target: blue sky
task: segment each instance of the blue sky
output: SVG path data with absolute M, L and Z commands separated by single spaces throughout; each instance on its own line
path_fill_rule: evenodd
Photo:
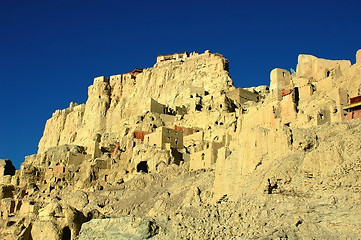
M 36 153 L 38 141 L 42 135 L 46 121 L 56 109 L 67 108 L 70 102 L 84 103 L 87 98 L 87 88 L 95 77 L 102 75 L 108 76 L 131 71 L 136 67 L 145 68 L 154 66 L 157 54 L 167 54 L 175 52 L 192 51 L 203 52 L 208 49 L 223 54 L 230 62 L 230 74 L 237 88 L 269 84 L 269 72 L 276 67 L 291 69 L 296 67 L 298 54 L 304 53 L 330 59 L 350 59 L 354 64 L 356 51 L 361 48 L 361 0 L 329 1 L 201 1 L 197 0 L 169 1 L 56 1 L 42 1 L 0 0 L 0 158 L 10 158 L 18 169 L 25 156 Z

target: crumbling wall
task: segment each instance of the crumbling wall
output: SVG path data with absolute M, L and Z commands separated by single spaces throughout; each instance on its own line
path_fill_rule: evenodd
M 161 127 L 157 129 L 155 133 L 148 134 L 145 136 L 145 140 L 144 143 L 151 146 L 157 147 L 161 149 L 165 149 L 166 148 L 166 144 L 168 144 L 173 148 L 179 149 L 183 148 L 183 133 L 180 131 L 163 127 Z
M 310 78 L 311 77 L 314 79 L 322 79 L 330 76 L 332 70 L 343 71 L 347 68 L 351 66 L 351 62 L 348 60 L 330 60 L 318 58 L 314 56 L 310 55 L 300 54 L 298 58 L 297 71 L 296 69 L 297 75 L 297 76 Z
M 227 93 L 227 97 L 241 104 L 242 104 L 248 101 L 253 101 L 257 102 L 259 99 L 259 98 L 258 94 L 255 93 L 244 89 L 242 88 L 237 88 Z

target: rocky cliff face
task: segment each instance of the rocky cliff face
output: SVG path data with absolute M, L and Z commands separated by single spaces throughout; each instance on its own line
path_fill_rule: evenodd
M 94 78 L 94 84 L 89 87 L 88 92 L 88 99 L 85 105 L 81 105 L 71 104 L 68 109 L 56 111 L 46 124 L 44 134 L 39 143 L 39 149 L 38 154 L 44 152 L 47 148 L 64 144 L 88 145 L 88 139 L 98 132 L 99 134 L 120 132 L 123 127 L 123 123 L 128 120 L 144 113 L 149 110 L 150 100 L 152 98 L 161 103 L 169 106 L 173 108 L 189 104 L 190 89 L 194 87 L 202 88 L 207 91 L 209 95 L 220 96 L 222 92 L 228 92 L 234 89 L 233 83 L 228 74 L 228 61 L 220 55 L 207 53 L 201 54 L 193 54 L 188 58 L 176 61 L 166 61 L 157 63 L 153 68 L 145 69 L 137 75 L 127 74 L 111 76 L 110 79 L 104 77 Z
M 94 239 L 105 238 L 134 239 L 155 238 L 159 239 L 210 238 L 356 238 L 361 235 L 359 228 L 361 221 L 358 213 L 361 209 L 360 118 L 360 49 L 354 65 L 344 59 L 338 61 L 321 59 L 310 55 L 299 55 L 296 73 L 277 68 L 270 73 L 270 86 L 262 86 L 245 89 L 235 88 L 228 74 L 228 62 L 222 55 L 208 52 L 159 56 L 153 68 L 137 69 L 130 73 L 107 77 L 97 77 L 89 88 L 87 103 L 79 105 L 72 102 L 67 109 L 56 111 L 46 124 L 37 155 L 27 156 L 20 170 L 15 170 L 9 160 L 0 160 L 1 235 L 6 239 Z

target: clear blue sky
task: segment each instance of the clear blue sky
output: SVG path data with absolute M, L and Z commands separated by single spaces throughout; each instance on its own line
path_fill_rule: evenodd
M 94 77 L 102 75 L 108 76 L 131 71 L 136 67 L 145 68 L 154 66 L 156 55 L 185 51 L 203 52 L 207 49 L 223 54 L 230 62 L 230 74 L 237 87 L 245 87 L 269 84 L 269 72 L 276 67 L 291 69 L 296 67 L 298 54 L 303 53 L 331 59 L 350 59 L 354 64 L 356 51 L 361 47 L 361 1 L 316 1 L 226 1 L 199 0 L 167 1 L 74 1 L 0 0 L 0 139 L 0 158 L 10 158 L 18 169 L 25 156 L 36 153 L 38 141 L 42 135 L 46 121 L 56 109 L 67 108 L 70 102 L 84 103 L 87 98 L 87 87 L 91 84 Z

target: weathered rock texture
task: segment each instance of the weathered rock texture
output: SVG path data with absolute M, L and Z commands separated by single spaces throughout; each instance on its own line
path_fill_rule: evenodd
M 1 235 L 5 239 L 194 239 L 276 238 L 313 239 L 358 238 L 361 234 L 361 186 L 360 119 L 356 119 L 360 110 L 360 49 L 355 64 L 345 60 L 327 60 L 308 55 L 299 55 L 297 71 L 291 73 L 284 69 L 276 68 L 270 72 L 270 87 L 262 86 L 245 89 L 235 88 L 228 74 L 228 62 L 221 54 L 203 53 L 180 53 L 158 56 L 154 67 L 147 69 L 137 69 L 129 73 L 107 77 L 97 77 L 89 88 L 89 96 L 86 104 L 71 103 L 68 109 L 56 111 L 46 124 L 44 134 L 39 143 L 38 153 L 27 157 L 19 170 L 15 170 L 9 160 L 0 160 L 0 187 Z
M 157 234 L 158 226 L 151 221 L 140 218 L 125 217 L 121 218 L 95 219 L 83 224 L 81 234 L 80 232 L 79 240 L 102 239 L 122 239 L 126 240 L 131 239 L 138 240 L 147 239 Z
M 150 109 L 150 99 L 152 98 L 161 103 L 166 104 L 173 108 L 187 104 L 191 104 L 189 100 L 191 87 L 198 87 L 207 90 L 209 95 L 220 96 L 223 91 L 228 92 L 234 88 L 232 80 L 228 75 L 227 67 L 229 63 L 221 55 L 207 53 L 199 55 L 196 54 L 184 60 L 172 61 L 168 61 L 157 63 L 153 68 L 145 69 L 136 76 L 129 74 L 111 76 L 109 80 L 105 77 L 99 77 L 94 79 L 94 84 L 89 87 L 88 93 L 89 97 L 85 105 L 70 104 L 69 108 L 56 111 L 46 124 L 43 137 L 40 140 L 38 153 L 42 153 L 49 147 L 72 143 L 87 146 L 89 137 L 96 133 L 102 134 L 111 132 L 119 134 L 124 127 L 124 122 L 139 115 Z

